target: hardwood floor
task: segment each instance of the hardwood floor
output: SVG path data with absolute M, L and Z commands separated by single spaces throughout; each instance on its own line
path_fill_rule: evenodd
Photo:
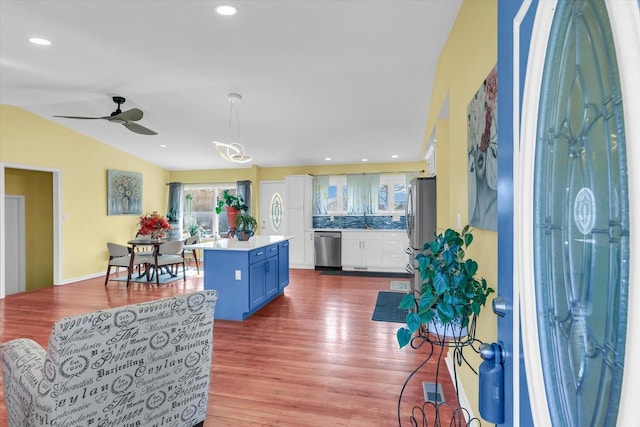
M 215 320 L 213 359 L 208 411 L 205 426 L 354 426 L 398 426 L 397 401 L 402 386 L 409 373 L 426 357 L 426 350 L 398 349 L 395 334 L 400 324 L 372 321 L 371 317 L 379 290 L 389 290 L 390 278 L 350 277 L 322 275 L 313 270 L 291 270 L 290 284 L 282 295 L 244 322 Z M 32 338 L 46 348 L 52 323 L 61 317 L 108 307 L 119 306 L 202 289 L 202 274 L 163 286 L 132 284 L 128 290 L 122 282 L 110 282 L 106 288 L 100 278 L 9 296 L 0 301 L 0 342 L 21 337 Z M 434 381 L 437 368 L 447 402 L 455 402 L 456 396 L 444 362 L 439 365 L 433 358 L 408 386 L 402 404 L 402 425 L 410 425 L 408 416 L 412 407 L 423 402 L 422 381 Z M 0 387 L 0 426 L 7 425 L 3 391 Z

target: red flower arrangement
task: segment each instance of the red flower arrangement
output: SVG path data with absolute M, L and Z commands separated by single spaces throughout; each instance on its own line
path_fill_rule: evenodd
M 139 218 L 139 222 L 140 228 L 138 232 L 138 235 L 150 236 L 152 238 L 159 238 L 166 237 L 166 230 L 170 230 L 171 226 L 165 218 L 156 212 L 150 213 L 152 214 L 147 213 Z

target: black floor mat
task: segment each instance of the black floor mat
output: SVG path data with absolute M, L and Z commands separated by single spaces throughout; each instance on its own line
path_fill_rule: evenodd
M 393 292 L 379 291 L 375 308 L 373 313 L 372 320 L 376 321 L 380 321 L 401 323 L 405 323 L 408 310 L 398 308 L 399 303 L 406 294 L 403 292 Z

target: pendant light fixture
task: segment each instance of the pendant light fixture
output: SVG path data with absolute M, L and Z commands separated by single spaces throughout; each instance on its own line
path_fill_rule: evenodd
M 245 155 L 244 148 L 239 142 L 240 138 L 239 105 L 242 100 L 242 95 L 235 93 L 228 94 L 228 99 L 230 106 L 230 115 L 228 127 L 224 142 L 217 141 L 213 141 L 217 151 L 220 156 L 227 161 L 237 163 L 246 163 L 252 160 L 251 156 Z

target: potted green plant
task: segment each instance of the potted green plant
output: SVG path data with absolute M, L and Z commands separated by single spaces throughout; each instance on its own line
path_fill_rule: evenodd
M 236 231 L 235 233 L 238 240 L 247 240 L 254 235 L 254 231 L 257 227 L 257 220 L 253 216 L 246 214 L 238 214 L 235 221 Z
M 239 211 L 247 211 L 248 207 L 241 196 L 236 196 L 230 193 L 228 189 L 224 189 L 221 198 L 218 198 L 217 202 L 216 211 L 219 215 L 222 211 L 222 208 L 226 206 Z
M 169 240 L 179 240 L 181 235 L 180 225 L 180 221 L 179 221 L 177 209 L 175 207 L 171 207 L 167 213 L 166 218 L 169 223 L 171 227 L 170 231 L 169 231 L 167 236 Z
M 174 223 L 178 222 L 178 217 L 176 208 L 172 207 L 169 211 L 166 216 L 167 221 L 170 223 Z
M 189 236 L 193 236 L 197 235 L 200 236 L 202 232 L 202 228 L 199 224 L 195 223 L 190 223 L 192 224 L 189 224 L 187 228 L 188 228 Z
M 235 231 L 236 216 L 242 211 L 246 211 L 248 207 L 241 196 L 236 196 L 230 193 L 228 189 L 224 189 L 221 198 L 217 199 L 216 213 L 218 214 L 222 213 L 222 209 L 226 207 L 227 219 L 230 229 L 228 236 L 231 237 L 234 235 Z
M 476 277 L 478 266 L 477 262 L 465 257 L 465 251 L 473 241 L 473 236 L 467 224 L 461 232 L 451 229 L 446 230 L 424 245 L 422 250 L 416 257 L 422 282 L 421 288 L 406 295 L 398 307 L 410 310 L 406 318 L 406 326 L 397 330 L 397 339 L 401 348 L 407 345 L 416 331 L 424 338 L 429 331 L 435 332 L 438 338 L 451 337 L 460 338 L 467 335 L 464 330 L 469 325 L 470 317 L 479 315 L 481 307 L 485 305 L 488 295 L 495 291 L 487 285 L 486 279 Z M 443 330 L 435 330 L 443 326 Z

